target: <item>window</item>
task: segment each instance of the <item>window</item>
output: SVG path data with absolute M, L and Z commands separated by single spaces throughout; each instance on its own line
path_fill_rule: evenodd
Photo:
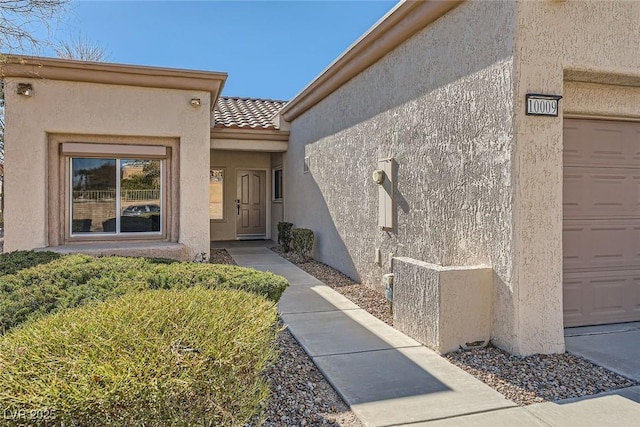
M 272 183 L 273 188 L 272 189 L 273 201 L 282 201 L 283 197 L 283 173 L 282 166 L 273 170 L 272 175 Z
M 71 191 L 71 236 L 80 235 L 142 233 L 160 234 L 163 230 L 162 222 L 163 218 L 163 181 L 162 160 L 138 158 L 134 159 L 71 157 L 70 177 Z
M 304 157 L 303 169 L 303 173 L 309 173 L 310 171 L 310 158 L 311 157 L 308 156 Z
M 224 218 L 224 169 L 210 169 L 210 196 L 209 215 L 211 220 L 223 220 Z

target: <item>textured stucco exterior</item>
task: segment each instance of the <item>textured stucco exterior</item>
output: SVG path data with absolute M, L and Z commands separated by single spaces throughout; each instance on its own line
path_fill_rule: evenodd
M 563 113 L 557 118 L 525 116 L 525 95 L 532 92 L 564 95 L 560 109 L 575 115 L 640 119 L 640 103 L 637 87 L 640 82 L 640 1 L 589 1 L 539 2 L 519 1 L 517 6 L 514 121 L 515 134 L 514 161 L 514 186 L 516 190 L 514 200 L 514 280 L 516 292 L 514 302 L 499 301 L 498 305 L 512 305 L 517 321 L 514 328 L 495 319 L 494 335 L 498 344 L 516 353 L 557 352 L 564 350 L 562 307 L 562 155 Z M 599 86 L 569 83 L 570 79 L 596 80 Z M 635 89 L 618 86 L 635 84 Z
M 491 336 L 492 312 L 491 314 L 493 296 L 492 292 L 493 270 L 488 266 L 444 267 L 404 257 L 393 258 L 394 283 L 393 290 L 393 324 L 395 328 L 440 353 L 446 353 L 470 346 L 477 346 L 488 342 Z
M 208 187 L 211 93 L 201 90 L 180 90 L 52 80 L 38 78 L 6 77 L 5 82 L 6 112 L 6 158 L 5 251 L 49 247 L 47 224 L 47 187 L 48 134 L 107 135 L 129 137 L 167 137 L 179 139 L 179 185 L 177 190 L 179 231 L 174 240 L 187 246 L 189 260 L 202 251 L 209 254 Z M 33 85 L 33 95 L 28 97 L 17 95 L 17 83 L 29 83 Z M 201 107 L 195 108 L 190 105 L 190 98 L 201 98 Z
M 271 183 L 272 193 L 272 201 L 270 205 L 271 213 L 271 238 L 277 241 L 277 226 L 278 222 L 284 221 L 284 205 L 286 198 L 284 191 L 285 182 L 283 182 L 283 197 L 280 201 L 273 200 L 273 182 Z M 271 153 L 271 169 L 282 168 L 283 164 L 283 157 L 282 153 Z M 273 175 L 271 175 L 271 179 L 273 179 Z
M 296 225 L 313 229 L 318 237 L 314 256 L 370 286 L 379 287 L 382 274 L 390 271 L 389 256 L 404 256 L 443 266 L 489 265 L 494 269 L 492 339 L 496 344 L 518 355 L 564 351 L 562 293 L 562 134 L 564 116 L 640 120 L 640 1 L 527 1 L 510 2 L 466 1 L 422 30 L 291 121 L 290 147 L 285 157 L 288 194 L 285 217 Z M 393 157 L 397 163 L 395 197 L 396 228 L 384 232 L 377 227 L 377 189 L 370 176 L 379 159 Z M 525 96 L 528 92 L 562 95 L 559 117 L 525 116 Z M 303 173 L 303 158 L 309 157 L 310 173 Z M 381 249 L 381 263 L 375 263 L 376 248 Z
M 512 163 L 513 129 L 513 38 L 516 15 L 516 3 L 481 2 L 462 4 L 417 34 L 292 122 L 289 149 L 285 156 L 287 191 L 286 218 L 295 224 L 313 229 L 316 233 L 316 257 L 370 286 L 380 287 L 382 275 L 390 271 L 389 255 L 408 257 L 439 265 L 489 265 L 494 268 L 494 293 L 507 296 L 513 293 Z M 395 193 L 395 230 L 383 231 L 377 226 L 378 188 L 370 177 L 380 158 L 395 158 L 397 170 Z M 496 314 L 506 324 L 514 326 L 513 310 L 504 309 Z M 310 156 L 311 172 L 304 175 L 302 163 L 305 156 Z M 382 252 L 380 266 L 374 262 L 376 247 Z

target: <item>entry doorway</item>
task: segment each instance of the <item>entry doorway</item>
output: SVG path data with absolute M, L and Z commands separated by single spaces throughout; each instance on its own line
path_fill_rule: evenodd
M 235 201 L 236 203 L 236 234 L 238 239 L 261 239 L 266 237 L 266 171 L 262 170 L 236 170 L 236 176 L 237 196 Z

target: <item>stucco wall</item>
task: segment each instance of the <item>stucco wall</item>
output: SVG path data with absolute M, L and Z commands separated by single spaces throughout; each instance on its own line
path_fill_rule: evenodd
M 286 195 L 283 190 L 284 197 L 282 201 L 275 201 L 271 203 L 271 236 L 273 240 L 277 241 L 277 225 L 279 221 L 284 221 L 284 206 Z M 283 157 L 282 153 L 271 153 L 271 168 L 281 167 L 283 164 Z M 283 181 L 283 188 L 285 184 Z M 272 174 L 271 176 L 272 180 L 273 178 Z M 273 189 L 273 182 L 272 187 Z M 273 200 L 273 193 L 272 198 Z
M 236 170 L 241 169 L 252 169 L 267 170 L 267 193 L 270 194 L 270 177 L 271 157 L 270 153 L 238 151 L 210 150 L 210 162 L 211 168 L 221 168 L 225 170 L 224 193 L 223 205 L 224 217 L 223 221 L 210 221 L 210 237 L 211 241 L 227 240 L 236 240 L 236 207 L 235 200 L 237 196 Z M 266 208 L 270 209 L 270 195 L 268 195 Z M 269 227 L 268 221 L 266 226 Z
M 514 281 L 518 284 L 513 304 L 517 311 L 516 329 L 495 318 L 494 329 L 498 344 L 516 353 L 555 352 L 564 350 L 562 309 L 562 114 L 557 118 L 525 116 L 525 94 L 530 92 L 565 95 L 560 108 L 575 114 L 639 118 L 637 89 L 630 90 L 618 85 L 640 81 L 640 1 L 596 1 L 532 2 L 518 1 L 515 67 L 515 117 L 516 143 L 514 155 L 515 221 L 514 238 L 515 258 Z M 566 83 L 571 76 L 587 76 L 601 83 L 597 85 Z M 564 94 L 565 83 L 568 91 Z
M 515 4 L 510 2 L 464 3 L 420 32 L 292 122 L 289 150 L 285 158 L 287 188 L 286 217 L 297 226 L 309 227 L 316 232 L 316 257 L 370 286 L 380 287 L 381 275 L 389 271 L 389 254 L 408 257 L 434 264 L 451 265 L 490 265 L 495 269 L 494 288 L 499 293 L 510 294 L 512 286 L 512 188 L 511 165 L 513 131 L 512 126 L 512 65 Z M 396 227 L 388 232 L 377 228 L 378 190 L 370 176 L 380 158 L 394 157 L 397 163 L 397 186 L 395 190 Z M 513 311 L 505 310 L 499 314 L 504 322 L 514 325 Z M 303 174 L 303 159 L 310 155 L 311 173 Z M 381 266 L 374 263 L 375 248 L 381 248 Z
M 208 92 L 149 88 L 23 78 L 7 78 L 5 82 L 6 112 L 6 156 L 5 251 L 47 246 L 47 133 L 76 134 L 176 137 L 180 139 L 179 230 L 178 241 L 186 245 L 191 256 L 201 252 L 209 253 L 208 224 L 208 187 L 210 115 L 210 96 Z M 16 95 L 17 83 L 31 83 L 34 89 L 31 97 Z M 192 108 L 189 102 L 194 96 L 203 100 L 200 108 Z

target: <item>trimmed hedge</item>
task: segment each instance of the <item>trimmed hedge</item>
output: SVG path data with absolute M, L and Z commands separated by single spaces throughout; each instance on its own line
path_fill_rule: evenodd
M 14 251 L 0 254 L 0 276 L 10 274 L 14 274 L 18 271 L 23 269 L 28 268 L 41 264 L 50 262 L 61 257 L 62 255 L 58 253 L 47 251 L 38 252 L 32 251 Z
M 313 247 L 314 239 L 314 234 L 312 230 L 304 228 L 292 228 L 292 245 L 293 251 L 304 259 L 306 259 L 311 252 Z
M 210 290 L 194 287 L 186 290 L 149 291 L 129 294 L 103 303 L 67 310 L 29 322 L 0 337 L 0 404 L 9 425 L 75 425 L 92 426 L 115 425 L 181 426 L 237 426 L 245 424 L 256 413 L 268 394 L 268 387 L 261 373 L 276 356 L 277 311 L 273 303 L 259 296 L 235 290 Z
M 278 242 L 281 246 L 284 252 L 289 252 L 291 244 L 292 238 L 292 232 L 293 224 L 289 222 L 278 222 L 277 226 L 278 230 Z
M 286 279 L 268 272 L 260 272 L 252 269 L 228 265 L 189 263 L 174 263 L 168 264 L 158 263 L 143 258 L 109 257 L 97 258 L 85 255 L 72 255 L 60 258 L 49 263 L 19 271 L 15 274 L 0 277 L 0 334 L 34 316 L 46 314 L 67 308 L 76 307 L 92 301 L 103 301 L 109 298 L 123 295 L 128 292 L 155 289 L 186 289 L 197 285 L 211 289 L 239 289 L 262 296 L 276 303 L 288 285 Z

